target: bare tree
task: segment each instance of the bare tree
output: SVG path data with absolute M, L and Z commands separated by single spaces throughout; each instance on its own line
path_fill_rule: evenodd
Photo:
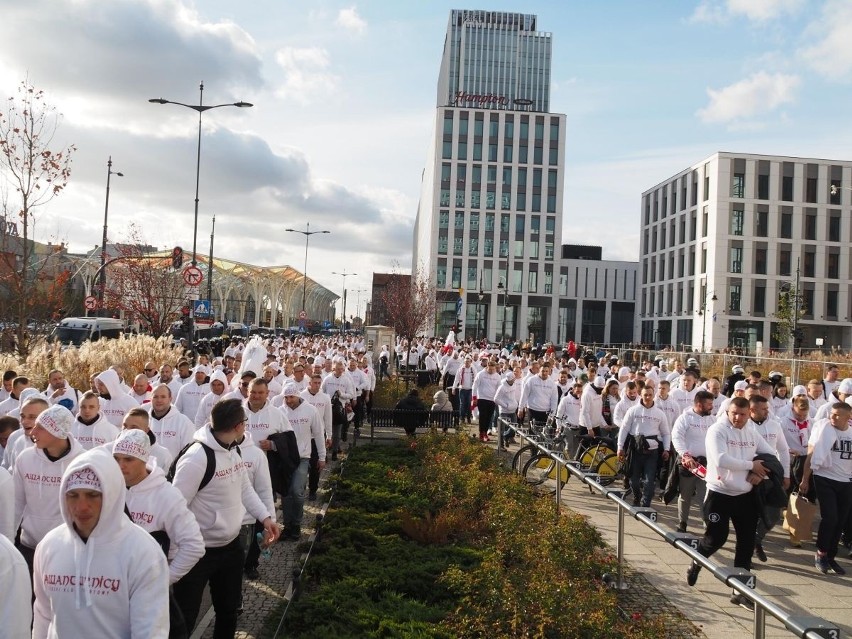
M 126 243 L 117 245 L 119 259 L 107 266 L 107 285 L 104 295 L 105 308 L 124 312 L 130 321 L 138 321 L 142 329 L 155 336 L 161 336 L 168 331 L 172 323 L 180 317 L 185 298 L 185 289 L 181 274 L 171 268 L 171 256 L 157 257 L 146 255 L 147 246 L 137 226 L 131 224 Z
M 436 290 L 422 266 L 410 275 L 400 274 L 394 269 L 388 279 L 386 287 L 380 295 L 388 325 L 394 328 L 397 335 L 407 338 L 414 338 L 427 328 L 434 319 L 436 307 Z
M 3 191 L 3 245 L 0 254 L 0 271 L 9 305 L 9 313 L 16 320 L 17 346 L 20 354 L 25 355 L 29 348 L 27 330 L 28 321 L 38 307 L 44 305 L 44 274 L 52 268 L 55 281 L 58 270 L 50 250 L 44 259 L 39 259 L 33 239 L 37 210 L 62 192 L 70 178 L 71 156 L 76 149 L 73 145 L 56 150 L 52 149 L 60 118 L 54 106 L 47 103 L 44 93 L 25 80 L 18 86 L 17 95 L 9 98 L 0 115 L 0 184 Z M 11 232 L 10 219 L 18 221 L 21 233 L 17 232 L 18 225 L 13 223 L 16 232 Z

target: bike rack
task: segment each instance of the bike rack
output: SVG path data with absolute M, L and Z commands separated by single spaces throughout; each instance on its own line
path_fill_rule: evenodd
M 754 614 L 752 638 L 765 639 L 767 613 L 784 624 L 786 628 L 797 636 L 806 639 L 842 639 L 843 633 L 836 625 L 820 617 L 796 614 L 785 610 L 756 592 L 757 578 L 754 574 L 743 569 L 722 566 L 698 553 L 699 537 L 686 533 L 678 533 L 665 528 L 658 523 L 656 509 L 633 506 L 624 499 L 624 490 L 602 486 L 598 474 L 581 471 L 573 460 L 566 460 L 560 455 L 548 449 L 519 429 L 514 428 L 517 435 L 556 462 L 556 500 L 555 507 L 557 521 L 561 511 L 561 467 L 606 498 L 616 503 L 618 514 L 616 553 L 617 557 L 617 573 L 614 581 L 610 575 L 604 575 L 604 582 L 615 590 L 622 591 L 629 587 L 623 580 L 624 556 L 625 512 L 648 527 L 705 569 L 717 579 L 738 593 L 747 597 L 754 605 Z M 502 433 L 507 423 L 505 419 L 499 418 L 497 455 L 502 448 Z

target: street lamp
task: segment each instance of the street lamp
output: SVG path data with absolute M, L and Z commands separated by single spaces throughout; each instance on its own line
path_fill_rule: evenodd
M 703 298 L 701 311 L 699 309 L 698 314 L 703 316 L 702 319 L 703 323 L 701 352 L 705 353 L 706 329 L 707 307 L 707 303 L 708 295 L 706 291 L 705 292 Z M 718 300 L 717 296 L 713 292 L 710 301 L 714 302 Z
M 367 291 L 367 288 L 360 288 L 355 290 L 357 296 L 356 309 L 356 313 L 355 317 L 363 320 L 362 316 L 361 317 L 360 310 L 360 294 Z
M 241 108 L 253 107 L 251 103 L 240 101 L 232 103 L 225 103 L 213 105 L 203 105 L 203 97 L 204 85 L 201 81 L 199 88 L 199 103 L 194 105 L 158 98 L 149 99 L 149 103 L 162 104 L 172 104 L 192 109 L 198 113 L 198 131 L 194 212 L 193 246 L 192 251 L 192 266 L 197 267 L 197 257 L 196 252 L 199 203 L 200 168 L 202 125 L 202 114 L 206 111 L 217 108 L 231 106 Z M 194 337 L 194 306 L 190 303 L 189 326 L 189 349 L 193 349 Z
M 309 222 L 307 222 L 305 231 L 289 228 L 285 229 L 286 232 L 302 233 L 305 237 L 305 256 L 303 278 L 303 293 L 301 310 L 306 312 L 306 295 L 307 273 L 308 245 L 310 236 L 314 234 L 328 234 L 331 232 L 326 230 L 318 231 L 309 231 Z
M 109 156 L 107 166 L 108 166 L 107 177 L 105 203 L 105 207 L 101 253 L 98 299 L 98 308 L 103 310 L 104 294 L 106 283 L 106 271 L 105 266 L 108 223 L 108 212 L 110 188 L 110 178 L 112 174 L 123 178 L 123 173 L 119 172 L 113 172 L 111 169 L 112 165 L 111 156 Z
M 485 295 L 482 289 L 482 277 L 480 273 L 479 289 L 477 299 L 477 308 L 476 313 L 477 317 L 476 322 L 477 323 L 476 330 L 476 337 L 477 341 L 481 339 L 480 322 L 481 315 L 480 310 L 481 305 Z
M 504 282 L 503 283 L 502 278 L 498 283 L 498 295 L 502 293 L 503 297 L 503 302 L 501 306 L 502 310 L 501 344 L 505 342 L 506 308 L 506 290 Z
M 342 332 L 345 332 L 346 322 L 346 318 L 345 314 L 346 310 L 346 292 L 345 281 L 347 276 L 353 276 L 358 274 L 356 273 L 347 273 L 345 270 L 341 272 L 333 272 L 330 274 L 337 275 L 341 275 L 343 278 L 342 303 L 342 324 L 341 326 Z

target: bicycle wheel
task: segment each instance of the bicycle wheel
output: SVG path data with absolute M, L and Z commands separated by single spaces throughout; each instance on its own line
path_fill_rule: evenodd
M 540 453 L 531 458 L 525 463 L 522 474 L 527 482 L 533 485 L 540 485 L 549 480 L 557 480 L 557 463 L 550 456 Z M 562 466 L 558 474 L 563 486 L 567 482 L 570 475 L 566 467 Z
M 535 454 L 538 449 L 533 444 L 526 444 L 519 449 L 512 458 L 512 465 L 511 467 L 513 472 L 521 472 L 521 461 L 523 457 Z
M 616 454 L 609 454 L 600 461 L 595 468 L 594 472 L 598 474 L 600 484 L 605 486 L 614 482 L 619 475 L 621 470 L 621 465 Z

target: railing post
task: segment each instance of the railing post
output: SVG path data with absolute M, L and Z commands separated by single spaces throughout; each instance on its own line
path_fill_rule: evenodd
M 756 604 L 754 610 L 753 633 L 753 639 L 765 639 L 765 610 L 760 604 Z
M 561 457 L 557 456 L 554 456 L 556 463 L 556 492 L 555 515 L 557 523 L 558 523 L 560 516 L 562 493 L 562 485 L 561 478 L 563 467 Z
M 625 524 L 624 509 L 623 505 L 617 501 L 618 510 L 617 531 L 617 564 L 616 583 L 614 587 L 617 590 L 626 590 L 627 586 L 623 579 L 624 543 Z

